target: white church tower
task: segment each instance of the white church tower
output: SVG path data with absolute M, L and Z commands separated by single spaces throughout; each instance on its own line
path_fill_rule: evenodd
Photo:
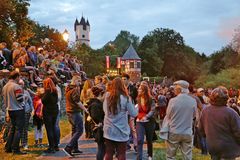
M 82 16 L 80 21 L 79 23 L 78 19 L 76 19 L 74 25 L 74 29 L 76 37 L 76 43 L 85 44 L 88 46 L 90 46 L 90 25 L 88 20 L 84 20 L 86 19 Z

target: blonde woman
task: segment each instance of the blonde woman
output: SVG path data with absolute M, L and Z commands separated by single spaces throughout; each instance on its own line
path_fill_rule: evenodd
M 80 99 L 84 106 L 87 107 L 87 102 L 91 99 L 89 98 L 93 98 L 93 97 L 91 89 L 93 86 L 93 82 L 89 79 L 84 82 L 83 90 L 82 88 Z M 84 118 L 85 130 L 86 138 L 92 138 L 93 136 L 93 134 L 91 130 L 91 123 L 87 121 L 88 114 L 86 113 L 85 112 Z

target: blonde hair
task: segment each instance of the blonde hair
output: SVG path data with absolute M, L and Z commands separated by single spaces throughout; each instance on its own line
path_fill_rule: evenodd
M 90 90 L 93 86 L 93 82 L 89 79 L 85 81 L 83 87 L 80 98 L 82 102 L 83 101 L 84 101 L 88 99 L 89 97 L 89 93 L 88 95 L 89 88 Z

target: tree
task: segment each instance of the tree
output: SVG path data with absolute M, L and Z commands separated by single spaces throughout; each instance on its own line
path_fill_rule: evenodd
M 143 61 L 142 64 L 142 69 L 143 73 L 146 73 L 151 76 L 167 76 L 174 79 L 184 79 L 193 82 L 197 77 L 200 71 L 199 64 L 202 64 L 197 60 L 202 60 L 200 54 L 196 52 L 190 47 L 185 45 L 183 38 L 179 33 L 173 30 L 165 28 L 158 28 L 148 33 L 146 36 L 144 36 L 138 48 L 138 52 Z
M 83 66 L 84 70 L 88 75 L 89 77 L 93 77 L 99 74 L 100 73 L 104 73 L 105 71 L 105 62 L 104 64 L 105 57 L 102 55 L 101 55 L 99 51 L 92 50 L 92 49 L 84 44 L 80 45 L 81 44 L 77 44 L 75 49 L 71 51 L 71 55 L 72 54 L 76 56 L 83 62 Z
M 47 38 L 51 41 L 45 46 L 47 49 L 55 49 L 57 51 L 65 51 L 67 48 L 67 42 L 64 41 L 62 35 L 59 31 L 55 29 L 45 25 L 41 25 L 37 23 L 36 22 L 33 28 L 33 32 L 35 33 L 35 36 L 28 40 L 30 45 L 34 45 L 38 47 L 42 46 L 44 45 L 41 40 L 45 40 L 43 39 Z
M 14 41 L 18 41 L 20 43 L 24 45 L 28 45 L 28 39 L 35 35 L 32 31 L 32 27 L 34 23 L 33 21 L 28 18 L 28 12 L 29 0 L 2 0 L 0 4 L 0 18 L 1 16 L 0 23 L 0 41 L 4 41 L 10 44 Z
M 133 47 L 136 48 L 138 47 L 139 43 L 139 37 L 133 34 L 132 34 L 128 31 L 120 31 L 120 32 L 116 37 L 114 41 L 111 41 L 106 44 L 103 48 L 105 53 L 109 54 L 114 55 L 122 56 L 132 42 Z

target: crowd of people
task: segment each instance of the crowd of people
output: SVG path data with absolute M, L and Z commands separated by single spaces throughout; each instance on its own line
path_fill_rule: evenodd
M 231 89 L 228 90 L 223 86 L 212 89 L 195 88 L 186 81 L 182 80 L 176 81 L 170 85 L 151 83 L 147 81 L 132 83 L 128 74 L 124 73 L 120 76 L 110 80 L 106 75 L 102 76 L 98 75 L 93 79 L 87 78 L 86 74 L 82 71 L 82 63 L 75 57 L 61 52 L 41 50 L 37 51 L 35 46 L 31 46 L 25 49 L 15 42 L 11 51 L 6 48 L 6 42 L 0 43 L 0 67 L 2 73 L 8 73 L 7 78 L 1 79 L 1 89 L 3 100 L 3 105 L 2 109 L 6 117 L 6 121 L 10 128 L 6 139 L 5 152 L 17 154 L 26 154 L 25 150 L 28 150 L 28 130 L 30 117 L 33 116 L 33 121 L 35 136 L 35 145 L 39 147 L 43 146 L 42 142 L 43 136 L 43 126 L 45 126 L 48 140 L 48 147 L 44 152 L 50 154 L 59 151 L 60 137 L 61 132 L 59 125 L 61 109 L 65 107 L 66 115 L 72 130 L 72 137 L 66 145 L 63 150 L 68 156 L 72 157 L 82 153 L 78 143 L 79 138 L 85 133 L 86 138 L 94 138 L 97 144 L 96 160 L 112 160 L 114 155 L 120 160 L 126 160 L 126 151 L 132 149 L 136 152 L 138 160 L 143 160 L 143 147 L 145 139 L 147 144 L 147 156 L 149 160 L 153 159 L 153 142 L 157 137 L 155 130 L 160 129 L 159 134 L 160 138 L 164 139 L 166 144 L 166 159 L 170 160 L 175 159 L 178 148 L 182 153 L 183 159 L 192 160 L 192 155 L 193 145 L 201 150 L 203 155 L 210 154 L 213 160 L 230 159 L 234 159 L 240 156 L 240 101 L 238 91 Z M 61 102 L 64 97 L 66 102 L 64 106 Z M 60 85 L 64 83 L 64 93 Z M 19 150 L 22 146 L 24 151 Z

